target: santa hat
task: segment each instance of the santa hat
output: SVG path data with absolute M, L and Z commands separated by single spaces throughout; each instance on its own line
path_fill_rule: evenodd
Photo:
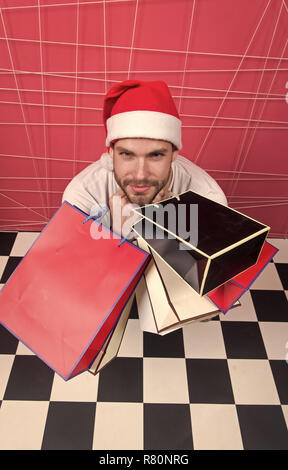
M 177 149 L 181 149 L 181 122 L 174 102 L 167 85 L 162 81 L 156 81 L 150 82 L 134 80 L 128 80 L 112 87 L 105 97 L 103 113 L 104 123 L 107 135 L 106 142 L 108 148 L 113 141 L 124 138 L 148 138 L 167 141 L 175 145 Z

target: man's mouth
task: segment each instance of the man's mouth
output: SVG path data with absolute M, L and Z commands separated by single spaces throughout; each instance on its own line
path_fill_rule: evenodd
M 130 185 L 130 189 L 131 188 L 133 192 L 137 194 L 137 193 L 141 194 L 144 193 L 152 187 L 150 186 L 138 186 Z

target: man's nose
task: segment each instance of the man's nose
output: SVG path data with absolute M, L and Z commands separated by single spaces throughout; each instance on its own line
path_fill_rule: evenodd
M 146 178 L 147 176 L 147 165 L 145 159 L 139 158 L 137 161 L 135 169 L 135 178 L 138 180 L 142 180 Z

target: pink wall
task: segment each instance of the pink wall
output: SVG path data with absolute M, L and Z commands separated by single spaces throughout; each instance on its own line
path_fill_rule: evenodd
M 105 91 L 116 82 L 134 78 L 151 80 L 164 79 L 169 86 L 183 120 L 183 155 L 207 170 L 219 183 L 224 190 L 231 206 L 271 226 L 271 235 L 278 237 L 288 234 L 287 192 L 288 168 L 288 114 L 288 65 L 287 58 L 288 4 L 283 0 L 97 0 L 0 0 L 1 13 L 0 22 L 0 134 L 0 230 L 41 230 L 60 204 L 63 190 L 74 175 L 99 156 L 104 149 L 104 134 L 101 110 Z

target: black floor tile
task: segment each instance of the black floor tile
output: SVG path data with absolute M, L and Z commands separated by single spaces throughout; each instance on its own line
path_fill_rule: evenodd
M 143 358 L 133 358 L 117 357 L 99 373 L 98 396 L 97 400 L 107 402 L 143 402 Z
M 45 429 L 42 444 L 42 450 L 92 450 L 95 413 L 96 403 L 82 402 L 51 402 L 49 406 Z
M 143 333 L 143 343 L 144 357 L 160 357 L 181 358 L 185 358 L 183 335 L 182 329 L 180 329 L 162 336 L 146 332 Z
M 237 405 L 237 411 L 244 449 L 247 450 L 288 450 L 288 432 L 282 410 L 281 406 L 273 405 Z
M 8 280 L 11 275 L 14 271 L 22 259 L 22 257 L 9 257 L 9 258 L 6 265 L 0 280 L 0 284 L 5 284 Z
M 9 256 L 10 253 L 13 247 L 17 234 L 17 232 L 0 232 L 0 256 Z
M 193 444 L 189 404 L 150 404 L 144 403 L 144 450 L 193 450 Z
M 49 400 L 54 377 L 54 373 L 45 363 L 35 356 L 23 355 L 15 356 L 15 357 L 8 382 L 5 393 L 4 399 L 9 400 Z
M 19 342 L 17 338 L 12 335 L 4 326 L 0 325 L 0 354 L 15 354 L 17 349 L 18 343 Z
M 186 359 L 187 374 L 190 403 L 216 403 L 221 404 L 230 403 L 234 403 L 234 399 L 231 382 L 227 361 L 224 359 Z
M 278 290 L 255 290 L 251 289 L 250 291 L 258 321 L 288 321 L 288 302 L 284 291 Z
M 281 281 L 283 286 L 283 289 L 288 290 L 288 263 L 275 263 L 276 268 Z
M 221 324 L 227 356 L 228 359 L 266 359 L 267 355 L 258 322 L 222 322 Z
M 286 361 L 278 360 L 270 360 L 270 364 L 274 379 L 275 384 L 277 389 L 281 404 L 287 404 L 288 406 L 288 364 Z

